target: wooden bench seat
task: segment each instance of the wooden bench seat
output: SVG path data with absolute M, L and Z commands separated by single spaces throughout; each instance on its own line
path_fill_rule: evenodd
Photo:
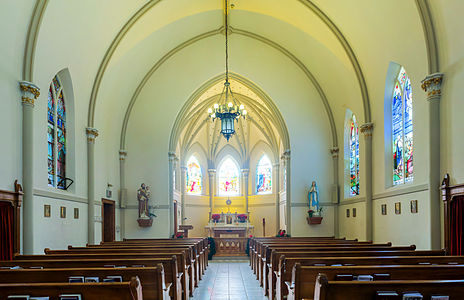
M 120 268 L 116 269 L 104 268 L 75 268 L 39 269 L 20 269 L 8 270 L 4 269 L 0 270 L 0 282 L 3 283 L 54 283 L 68 283 L 70 276 L 98 277 L 100 283 L 108 276 L 121 276 L 123 282 L 128 282 L 133 278 L 138 277 L 143 287 L 143 299 L 161 299 L 159 300 L 169 299 L 169 292 L 171 284 L 166 286 L 164 276 L 164 271 L 163 267 L 160 263 L 157 267 L 131 268 Z
M 310 298 L 314 295 L 316 279 L 319 273 L 325 274 L 328 281 L 337 281 L 337 275 L 370 275 L 374 277 L 377 274 L 385 274 L 389 280 L 445 280 L 460 279 L 464 278 L 464 265 L 384 265 L 354 266 L 301 266 L 298 262 L 294 267 L 292 274 L 291 285 L 293 288 L 289 293 L 298 294 L 300 298 Z M 293 296 L 288 297 L 293 299 Z
M 314 300 L 344 300 L 348 299 L 365 300 L 370 300 L 375 299 L 376 292 L 381 291 L 396 291 L 400 295 L 405 292 L 416 291 L 421 293 L 425 299 L 429 299 L 433 295 L 447 295 L 451 299 L 461 299 L 464 292 L 464 280 L 399 280 L 363 282 L 359 281 L 329 281 L 325 275 L 323 274 L 318 276 L 317 282 L 318 282 L 314 296 Z M 305 299 L 296 294 L 294 298 L 290 297 L 287 300 L 300 299 Z
M 7 299 L 8 296 L 15 295 L 26 295 L 46 297 L 50 297 L 50 299 L 58 299 L 59 295 L 64 294 L 80 294 L 82 299 L 89 300 L 115 299 L 128 300 L 142 300 L 143 298 L 142 286 L 138 278 L 132 278 L 130 281 L 118 283 L 0 283 L 0 299 Z

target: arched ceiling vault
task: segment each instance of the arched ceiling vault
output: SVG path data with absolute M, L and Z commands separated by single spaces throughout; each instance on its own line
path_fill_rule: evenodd
M 126 23 L 120 27 L 119 31 L 107 48 L 99 66 L 94 80 L 88 108 L 88 126 L 93 127 L 95 123 L 95 110 L 99 92 L 106 71 L 114 58 L 122 56 L 116 52 L 120 49 L 124 50 L 129 45 L 134 45 L 153 31 L 163 26 L 163 22 L 169 23 L 189 15 L 212 10 L 221 10 L 221 0 L 203 0 L 193 3 L 186 0 L 152 0 L 144 2 L 140 0 L 140 8 L 132 15 L 128 16 Z M 343 28 L 339 28 L 328 12 L 322 10 L 320 6 L 329 7 L 323 3 L 316 5 L 317 0 L 297 0 L 287 3 L 283 8 L 281 2 L 277 0 L 264 0 L 248 1 L 236 0 L 238 11 L 252 11 L 278 19 L 299 28 L 307 34 L 320 40 L 325 38 L 319 32 L 311 31 L 313 27 L 320 31 L 322 30 L 316 22 L 323 23 L 327 30 L 331 32 L 332 37 L 324 41 L 328 48 L 337 53 L 341 52 L 335 47 L 341 47 L 348 58 L 358 82 L 365 122 L 371 121 L 370 103 L 366 81 L 359 59 L 352 47 Z M 24 54 L 23 71 L 23 76 L 25 80 L 33 81 L 35 49 L 44 15 L 49 6 L 54 5 L 54 1 L 46 0 L 37 0 L 30 21 Z M 315 85 L 319 92 L 326 108 L 333 132 L 335 128 L 332 120 L 329 102 L 317 80 L 320 74 L 313 76 L 305 62 L 285 48 L 269 38 L 245 29 L 239 29 L 239 25 L 232 30 L 238 34 L 259 40 L 277 49 L 291 58 L 302 69 Z M 431 13 L 426 0 L 416 0 L 417 11 L 422 21 L 427 50 L 429 69 L 433 71 L 438 71 L 438 51 Z M 194 37 L 180 44 L 176 49 L 185 47 L 209 36 L 218 34 L 221 29 L 216 29 Z M 175 48 L 156 63 L 154 69 L 175 53 Z M 164 19 L 160 17 L 153 20 L 153 13 L 159 14 L 154 16 L 170 15 Z M 128 110 L 129 114 L 136 97 L 132 97 Z M 120 145 L 124 144 L 124 128 Z M 139 83 L 139 88 L 144 85 L 143 80 Z M 333 40 L 338 41 L 338 46 L 334 45 Z M 337 145 L 335 133 L 334 144 Z M 128 124 L 126 118 L 123 124 Z M 138 88 L 134 94 L 138 94 Z M 145 26 L 150 24 L 155 26 Z M 139 28 L 144 28 L 144 32 Z

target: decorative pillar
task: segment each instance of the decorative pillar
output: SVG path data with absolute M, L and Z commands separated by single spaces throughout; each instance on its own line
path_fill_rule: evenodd
M 339 172 L 338 174 L 339 168 L 339 149 L 338 147 L 334 147 L 330 149 L 330 152 L 332 156 L 333 162 L 333 174 L 332 197 L 332 202 L 334 205 L 334 234 L 335 238 L 339 238 Z
M 19 84 L 21 92 L 22 109 L 23 113 L 22 124 L 22 180 L 24 196 L 23 197 L 23 254 L 33 254 L 33 240 L 34 236 L 33 231 L 34 227 L 33 192 L 34 182 L 33 184 L 34 168 L 34 164 L 33 160 L 34 154 L 34 144 L 33 140 L 34 134 L 34 123 L 33 119 L 34 113 L 34 103 L 40 95 L 40 89 L 33 83 L 25 81 L 21 81 Z
M 366 200 L 366 241 L 373 241 L 373 203 L 372 205 L 373 197 L 373 182 L 372 178 L 373 176 L 372 153 L 372 135 L 374 127 L 374 123 L 366 123 L 360 126 L 360 131 L 364 134 L 365 164 L 365 181 L 366 192 L 365 196 Z
M 285 165 L 286 175 L 285 181 L 286 191 L 286 232 L 291 235 L 291 227 L 292 223 L 291 216 L 291 187 L 290 182 L 291 178 L 291 165 L 290 154 L 291 154 L 290 150 L 286 150 L 283 155 Z
M 272 187 L 274 191 L 276 199 L 275 198 L 276 204 L 276 216 L 275 214 L 276 220 L 276 233 L 275 231 L 276 235 L 280 228 L 280 176 L 280 163 L 276 163 L 274 164 L 273 165 L 273 170 L 272 179 L 273 187 Z
M 185 207 L 186 196 L 185 198 L 186 192 L 186 183 L 187 167 L 183 165 L 182 164 L 180 168 L 181 176 L 180 182 L 181 184 L 181 224 L 184 225 Z
M 213 205 L 213 199 L 215 188 L 215 180 L 216 170 L 214 169 L 208 169 L 209 187 L 209 220 L 211 220 L 212 211 Z
M 95 163 L 94 159 L 95 145 L 95 140 L 98 135 L 98 130 L 94 128 L 86 127 L 87 142 L 88 178 L 88 244 L 95 244 L 95 182 L 95 174 L 94 169 Z
M 177 212 L 174 212 L 174 178 L 173 178 L 176 160 L 177 158 L 175 153 L 173 152 L 169 152 L 168 154 L 169 164 L 168 168 L 169 168 L 168 188 L 169 214 L 169 237 L 173 236 L 175 231 L 174 226 L 174 213 L 177 214 Z
M 427 76 L 422 82 L 421 87 L 427 94 L 429 113 L 429 175 L 429 185 L 430 219 L 431 243 L 432 249 L 441 249 L 441 227 L 440 218 L 441 214 L 440 207 L 440 152 L 440 111 L 441 87 L 443 80 L 443 73 L 435 73 Z
M 120 234 L 121 240 L 123 240 L 125 236 L 125 210 L 127 203 L 127 192 L 125 176 L 125 163 L 127 155 L 127 151 L 122 149 L 120 150 L 119 150 L 120 172 L 120 187 L 119 196 L 120 218 Z
M 245 213 L 248 214 L 249 212 L 249 205 L 248 201 L 249 189 L 249 169 L 242 169 L 241 172 L 242 172 L 243 184 L 243 192 L 245 199 Z

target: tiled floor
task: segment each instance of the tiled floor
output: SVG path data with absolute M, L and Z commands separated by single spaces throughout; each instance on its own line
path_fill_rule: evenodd
M 198 287 L 194 292 L 193 300 L 249 300 L 267 300 L 268 298 L 264 296 L 264 293 L 250 267 L 248 262 L 218 262 L 210 261 L 209 265 L 204 276 L 200 282 Z

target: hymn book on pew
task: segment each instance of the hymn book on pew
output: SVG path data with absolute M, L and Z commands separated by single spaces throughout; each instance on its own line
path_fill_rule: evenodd
M 84 276 L 72 276 L 68 277 L 68 282 L 71 283 L 84 283 Z
M 421 300 L 423 299 L 423 295 L 421 293 L 417 292 L 408 292 L 403 294 L 403 300 Z
M 437 295 L 432 295 L 431 298 L 431 300 L 449 300 L 449 296 Z
M 99 281 L 99 277 L 85 277 L 85 278 L 84 282 L 89 283 L 98 283 Z
M 376 294 L 376 300 L 386 300 L 401 299 L 398 293 L 394 291 L 377 291 Z
M 102 282 L 122 282 L 123 280 L 122 281 L 122 276 L 108 276 L 102 280 L 104 281 Z
M 60 300 L 81 300 L 82 298 L 83 297 L 79 294 L 61 294 L 59 297 Z

